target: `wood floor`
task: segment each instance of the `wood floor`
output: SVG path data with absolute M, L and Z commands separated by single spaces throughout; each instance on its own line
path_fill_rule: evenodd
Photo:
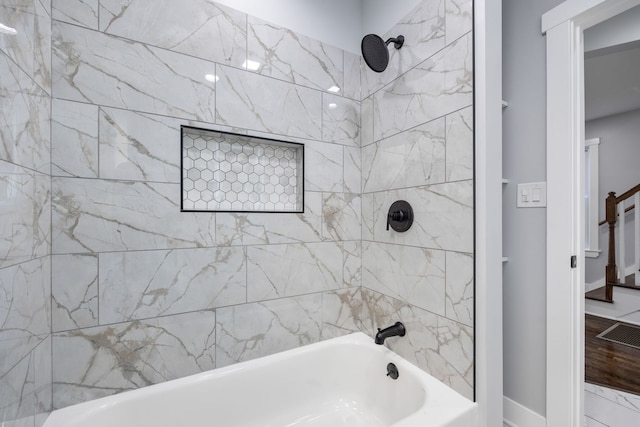
M 624 345 L 597 338 L 599 334 L 617 322 L 612 320 L 586 314 L 585 319 L 585 378 L 586 382 L 599 385 L 640 395 L 640 350 Z

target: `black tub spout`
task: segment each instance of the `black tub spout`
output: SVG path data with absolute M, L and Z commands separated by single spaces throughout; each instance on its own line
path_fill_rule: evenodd
M 404 336 L 406 332 L 404 325 L 400 322 L 396 322 L 395 324 L 382 330 L 378 327 L 378 331 L 375 336 L 375 344 L 381 345 L 384 343 L 385 339 L 394 336 Z

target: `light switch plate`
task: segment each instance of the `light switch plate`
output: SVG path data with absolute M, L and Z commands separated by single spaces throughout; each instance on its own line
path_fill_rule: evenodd
M 547 192 L 546 186 L 546 182 L 537 182 L 533 183 L 523 183 L 517 185 L 517 207 L 521 208 L 538 207 L 546 207 Z

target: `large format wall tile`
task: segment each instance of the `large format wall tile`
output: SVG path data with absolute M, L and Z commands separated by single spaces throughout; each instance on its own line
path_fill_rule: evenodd
M 362 150 L 358 147 L 344 147 L 344 161 L 343 165 L 344 175 L 344 192 L 360 194 L 362 191 Z
M 5 54 L 0 52 L 0 73 L 2 80 L 0 103 L 0 159 L 6 160 L 48 174 L 50 169 L 50 117 L 51 101 L 49 96 Z
M 337 289 L 343 287 L 343 258 L 341 244 L 333 242 L 318 243 L 254 246 L 247 248 L 247 301 L 257 301 L 298 295 L 327 290 Z
M 473 0 L 445 0 L 446 8 L 446 40 L 448 45 L 463 35 L 473 30 Z
M 100 177 L 106 179 L 135 180 L 180 183 L 180 125 L 187 124 L 184 120 L 158 116 L 111 108 L 102 108 L 100 112 L 100 133 L 99 137 L 100 157 Z
M 370 226 L 375 240 L 384 242 L 471 253 L 473 248 L 473 181 L 460 181 L 377 193 L 373 193 L 373 205 L 370 209 L 363 201 L 363 212 L 371 212 L 373 222 Z M 389 207 L 395 200 L 406 200 L 412 205 L 414 212 L 414 220 L 410 233 L 394 233 L 385 229 L 387 214 Z
M 469 107 L 455 112 L 446 117 L 446 181 L 452 181 L 473 179 L 473 144 L 474 140 L 473 131 L 473 107 Z
M 218 309 L 216 316 L 216 366 L 220 367 L 264 356 L 319 341 L 321 328 L 320 318 L 322 295 L 318 294 L 294 297 Z
M 431 375 L 448 385 L 469 399 L 473 398 L 474 353 L 473 348 L 473 329 L 406 303 L 373 291 L 363 288 L 361 296 L 362 300 L 362 311 L 367 313 L 367 317 L 372 322 L 368 330 L 365 324 L 362 331 L 372 336 L 375 334 L 375 328 L 388 326 L 400 320 L 405 324 L 408 333 L 403 337 L 392 338 L 385 342 L 390 348 Z
M 309 141 L 305 146 L 305 190 L 310 191 L 323 191 L 344 192 L 344 150 L 348 148 L 338 144 L 323 143 L 315 141 Z
M 327 93 L 322 94 L 323 113 L 322 124 L 322 140 L 329 142 L 355 147 L 360 147 L 360 103 L 352 100 Z
M 163 248 L 187 248 L 210 247 L 215 245 L 215 216 L 211 214 L 185 214 L 180 212 L 179 205 L 180 192 L 177 184 L 107 181 L 91 179 L 57 178 L 53 180 L 53 252 L 57 254 L 136 250 Z
M 99 10 L 99 0 L 51 0 L 52 6 L 52 18 L 61 21 L 97 30 L 99 26 L 98 20 Z
M 98 254 L 80 254 L 78 255 L 53 255 L 52 260 L 52 328 L 53 332 L 89 327 L 98 325 Z
M 300 214 L 288 213 L 216 213 L 216 243 L 221 246 L 236 245 L 257 245 L 290 243 L 322 241 L 322 194 L 317 192 L 305 192 L 304 213 Z
M 58 98 L 160 114 L 212 122 L 214 118 L 215 85 L 204 77 L 209 74 L 215 75 L 215 63 L 107 35 L 97 32 L 54 21 L 52 62 L 53 66 L 53 95 Z
M 334 87 L 343 90 L 344 60 L 342 50 L 317 41 L 284 28 L 250 16 L 248 22 L 248 60 L 259 63 L 258 73 L 300 85 L 322 90 L 327 90 Z
M 369 242 L 363 242 L 363 286 L 370 289 L 384 294 L 437 314 L 445 315 L 445 253 L 442 251 L 418 248 L 408 246 L 392 245 Z
M 156 0 L 151 3 L 145 0 L 100 0 L 100 30 L 115 35 L 223 64 L 241 67 L 246 59 L 247 36 L 246 38 L 247 15 L 236 10 L 209 0 L 194 0 L 177 2 L 173 0 Z
M 55 99 L 52 102 L 52 114 L 51 137 L 52 141 L 51 156 L 51 171 L 53 176 L 72 176 L 94 178 L 98 176 L 98 106 Z
M 406 38 L 400 50 L 393 48 L 393 44 L 389 44 L 389 63 L 387 69 L 382 73 L 377 73 L 368 68 L 365 63 L 362 68 L 362 96 L 368 96 L 413 68 L 437 52 L 445 46 L 445 0 L 422 1 L 404 18 L 382 36 L 384 40 L 402 35 Z
M 472 50 L 471 35 L 468 34 L 409 71 L 374 95 L 374 116 L 375 120 L 374 133 L 375 140 L 381 139 L 442 116 L 472 104 Z
M 321 140 L 321 92 L 254 74 L 250 72 L 222 66 L 217 66 L 217 75 L 220 79 L 216 84 L 216 122 L 227 125 L 297 137 L 309 138 L 317 140 Z
M 215 368 L 215 315 L 213 311 L 205 311 L 132 322 L 59 333 L 53 335 L 53 403 L 54 409 L 80 402 L 173 379 Z
M 246 283 L 247 277 L 244 248 L 214 248 L 210 249 L 184 249 L 165 251 L 143 251 L 100 254 L 100 293 L 99 302 L 100 324 L 105 324 L 213 308 L 246 302 Z
M 51 88 L 50 69 L 51 47 L 51 19 L 48 12 L 40 1 L 23 1 L 15 3 L 5 1 L 0 7 L 0 14 L 3 24 L 16 29 L 17 33 L 13 35 L 3 34 L 0 38 L 0 51 L 4 52 L 48 94 Z
M 361 56 L 345 51 L 344 51 L 344 87 L 340 94 L 346 97 L 360 101 L 361 99 L 361 86 L 360 82 L 361 68 Z
M 445 314 L 447 318 L 464 324 L 472 327 L 474 320 L 474 259 L 472 254 L 467 254 L 452 252 L 446 252 L 446 301 Z
M 333 240 L 360 240 L 362 236 L 361 231 L 361 198 L 359 194 L 337 193 L 323 193 L 323 238 Z
M 368 314 L 363 308 L 363 304 L 360 288 L 351 288 L 322 293 L 322 325 L 321 338 L 324 340 L 368 329 L 364 325 L 369 323 L 367 318 Z
M 51 205 L 50 180 L 48 176 L 0 160 L 0 268 L 16 264 L 47 255 L 50 249 L 51 239 Z
M 445 145 L 448 146 L 448 141 L 445 137 L 445 119 L 441 118 L 398 134 L 374 144 L 368 145 L 363 148 L 363 192 L 369 192 L 419 186 L 434 183 L 445 182 Z
M 359 287 L 362 283 L 362 243 L 361 239 L 356 241 L 344 241 L 343 244 L 344 257 L 343 268 L 343 282 L 345 287 Z
M 0 340 L 17 340 L 28 337 L 47 335 L 50 331 L 51 303 L 50 284 L 51 270 L 50 257 L 44 257 L 0 270 Z M 5 359 L 0 362 L 0 368 L 7 368 L 3 364 L 12 362 Z

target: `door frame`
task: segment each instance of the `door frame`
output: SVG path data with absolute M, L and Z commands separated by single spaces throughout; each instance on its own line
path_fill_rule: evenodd
M 546 418 L 548 427 L 582 427 L 584 415 L 584 212 L 583 204 L 584 170 L 584 56 L 583 31 L 588 28 L 640 4 L 640 0 L 568 0 L 542 16 L 542 32 L 547 38 L 547 253 L 546 283 L 547 295 Z M 576 268 L 571 267 L 572 255 L 577 258 Z

